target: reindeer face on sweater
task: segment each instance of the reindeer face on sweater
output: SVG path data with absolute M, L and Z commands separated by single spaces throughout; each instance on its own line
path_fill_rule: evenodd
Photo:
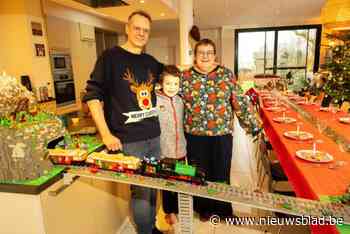
M 151 109 L 153 107 L 151 97 L 151 93 L 153 89 L 153 83 L 154 77 L 150 71 L 148 74 L 148 78 L 147 82 L 138 83 L 135 78 L 133 74 L 131 73 L 129 69 L 128 68 L 124 74 L 123 79 L 129 81 L 131 91 L 136 94 L 137 99 L 139 107 L 143 110 Z

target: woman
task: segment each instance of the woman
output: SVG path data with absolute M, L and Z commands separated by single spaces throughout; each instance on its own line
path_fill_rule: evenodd
M 232 153 L 233 112 L 234 110 L 242 123 L 247 126 L 253 126 L 252 132 L 256 133 L 259 129 L 256 124 L 252 109 L 247 104 L 247 97 L 241 96 L 241 91 L 232 72 L 228 69 L 215 63 L 216 51 L 215 43 L 208 39 L 203 39 L 197 43 L 194 49 L 194 66 L 182 73 L 182 94 L 184 101 L 184 127 L 187 144 L 187 155 L 190 163 L 198 166 L 206 172 L 206 179 L 212 181 L 230 183 L 230 172 Z M 194 202 L 194 208 L 200 215 L 201 220 L 206 220 L 215 214 L 224 217 L 231 217 L 233 213 L 231 204 L 217 201 L 200 198 L 196 198 Z

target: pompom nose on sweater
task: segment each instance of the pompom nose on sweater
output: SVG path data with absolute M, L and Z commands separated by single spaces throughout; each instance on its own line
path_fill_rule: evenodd
M 178 159 L 186 156 L 186 141 L 184 136 L 183 125 L 183 103 L 181 98 L 177 95 L 173 97 L 169 97 L 162 93 L 157 92 L 157 107 L 159 115 L 159 119 L 161 131 L 160 139 L 161 151 L 161 158 L 174 158 Z

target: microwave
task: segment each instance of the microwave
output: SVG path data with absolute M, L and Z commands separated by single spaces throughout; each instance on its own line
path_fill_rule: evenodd
M 57 72 L 66 71 L 70 71 L 72 70 L 71 59 L 70 55 L 65 53 L 51 53 L 50 56 L 52 70 L 54 73 Z

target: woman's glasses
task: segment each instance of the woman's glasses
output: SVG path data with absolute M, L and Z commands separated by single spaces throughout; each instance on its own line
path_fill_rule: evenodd
M 212 50 L 208 50 L 210 51 L 198 51 L 197 54 L 199 57 L 211 57 L 215 55 L 215 52 Z

